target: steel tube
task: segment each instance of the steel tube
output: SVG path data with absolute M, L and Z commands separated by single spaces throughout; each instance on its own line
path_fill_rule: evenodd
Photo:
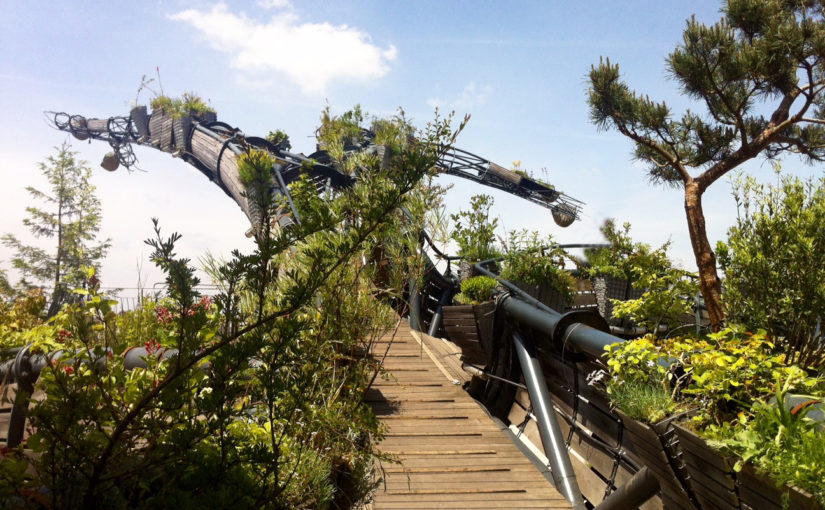
M 576 478 L 553 407 L 552 402 L 535 349 L 532 345 L 528 345 L 522 337 L 514 330 L 512 337 L 528 390 L 532 407 L 537 419 L 542 445 L 549 462 L 550 470 L 556 486 L 576 510 L 582 510 L 586 509 Z
M 553 335 L 557 324 L 562 316 L 554 311 L 540 309 L 518 298 L 511 296 L 506 296 L 498 302 L 500 307 L 507 313 L 520 322 L 548 335 Z M 577 323 L 567 328 L 562 334 L 563 338 L 554 338 L 553 342 L 562 342 L 570 344 L 587 353 L 597 358 L 604 355 L 606 346 L 622 341 L 621 339 L 583 324 Z
M 659 483 L 655 476 L 645 466 L 621 487 L 615 492 L 603 500 L 600 504 L 595 507 L 595 510 L 624 510 L 638 507 L 658 493 L 660 489 Z
M 444 290 L 438 304 L 435 312 L 432 318 L 428 333 L 429 336 L 434 337 L 437 333 L 443 320 L 443 306 L 447 305 L 452 293 L 452 289 L 449 288 Z

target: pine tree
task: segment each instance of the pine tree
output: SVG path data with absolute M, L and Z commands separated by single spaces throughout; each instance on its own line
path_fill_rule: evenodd
M 22 274 L 18 287 L 26 289 L 38 286 L 52 289 L 47 316 L 53 316 L 64 303 L 72 300 L 72 289 L 86 286 L 86 267 L 98 268 L 110 245 L 109 239 L 97 243 L 96 238 L 100 228 L 101 216 L 100 202 L 95 193 L 95 187 L 90 183 L 91 171 L 87 163 L 76 159 L 76 154 L 65 141 L 60 148 L 56 148 L 57 154 L 49 157 L 38 166 L 51 187 L 48 193 L 32 187 L 25 188 L 34 201 L 43 203 L 44 207 L 29 206 L 23 223 L 35 237 L 53 239 L 56 243 L 49 249 L 25 244 L 12 234 L 5 234 L 2 238 L 3 244 L 15 250 L 16 254 L 11 260 L 13 267 Z
M 823 2 L 810 0 L 726 0 L 722 6 L 723 19 L 708 27 L 691 17 L 683 34 L 683 40 L 669 56 L 665 66 L 685 95 L 702 103 L 706 110 L 703 115 L 688 111 L 676 120 L 666 104 L 635 93 L 620 78 L 619 67 L 604 59 L 590 71 L 589 101 L 591 120 L 601 129 L 616 129 L 635 143 L 635 158 L 647 164 L 651 181 L 681 188 L 684 192 L 686 216 L 692 245 L 700 275 L 700 284 L 714 328 L 725 318 L 720 301 L 720 285 L 715 256 L 707 237 L 702 201 L 703 192 L 721 177 L 745 162 L 761 155 L 774 159 L 786 153 L 797 153 L 809 164 L 825 160 L 825 21 L 823 17 Z

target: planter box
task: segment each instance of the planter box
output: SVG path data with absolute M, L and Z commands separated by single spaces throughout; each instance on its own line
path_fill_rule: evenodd
M 723 510 L 740 508 L 734 473 L 732 467 L 733 463 L 727 458 L 711 447 L 700 436 L 676 423 L 675 428 L 679 441 L 679 447 L 683 454 L 686 467 L 690 477 L 690 485 L 693 493 L 703 509 L 718 509 Z
M 598 276 L 593 278 L 593 285 L 599 312 L 611 325 L 618 326 L 628 326 L 631 324 L 624 324 L 622 319 L 613 318 L 613 305 L 609 299 L 626 300 L 640 298 L 645 292 L 640 289 L 634 289 L 631 282 L 629 280 L 617 278 L 610 276 Z
M 457 274 L 460 282 L 472 277 L 479 276 L 482 274 L 477 272 L 475 268 L 476 263 L 464 260 L 459 260 L 458 265 Z M 496 274 L 500 273 L 498 266 L 495 262 L 486 265 L 487 269 Z
M 811 510 L 821 510 L 821 507 L 813 496 L 802 490 L 790 486 L 777 487 L 775 482 L 764 476 L 757 473 L 751 465 L 745 465 L 741 471 L 737 473 L 739 496 L 742 508 L 754 510 L 781 510 L 785 508 Z M 783 502 L 787 500 L 787 508 Z
M 622 437 L 622 446 L 628 455 L 639 467 L 646 466 L 658 479 L 663 497 L 669 501 L 674 508 L 700 508 L 688 483 L 689 476 L 681 457 L 674 446 L 676 439 L 673 422 L 682 418 L 685 414 L 679 414 L 665 419 L 653 424 L 647 424 L 631 418 L 620 410 L 616 409 L 624 427 Z
M 216 112 L 205 112 L 200 114 L 194 113 L 190 114 L 192 120 L 196 121 L 200 123 L 211 123 L 217 121 L 217 116 Z
M 181 117 L 173 119 L 174 147 L 176 150 L 184 152 L 189 151 L 190 144 L 189 143 L 189 138 L 192 128 L 192 122 L 190 117 Z
M 462 352 L 461 360 L 467 363 L 483 367 L 487 364 L 488 356 L 492 350 L 493 327 L 495 307 L 493 300 L 476 305 L 443 306 L 443 324 L 446 336 L 451 341 L 461 348 Z
M 149 118 L 146 106 L 135 106 L 130 113 L 130 117 L 133 125 L 137 133 L 137 139 L 140 144 L 148 140 L 149 140 Z
M 535 285 L 523 283 L 524 282 L 514 281 L 513 284 L 526 293 L 536 299 L 543 304 L 560 313 L 564 313 L 568 304 L 563 295 L 556 289 L 548 284 Z
M 152 145 L 166 152 L 171 152 L 173 145 L 173 119 L 171 115 L 163 110 L 154 110 L 149 120 L 150 140 Z

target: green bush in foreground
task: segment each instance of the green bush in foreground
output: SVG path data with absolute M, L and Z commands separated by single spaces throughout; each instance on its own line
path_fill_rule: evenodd
M 418 212 L 417 202 L 427 201 L 426 179 L 440 153 L 454 141 L 447 121 L 436 121 L 413 141 L 399 139 L 388 168 L 370 167 L 353 186 L 333 198 L 319 197 L 306 179 L 293 184 L 293 196 L 302 221 L 288 230 L 275 229 L 281 203 L 268 193 L 266 157 L 249 157 L 248 182 L 254 184 L 248 199 L 256 201 L 261 214 L 252 254 L 236 253 L 214 272 L 221 290 L 212 300 L 197 294 L 198 281 L 188 260 L 176 254 L 177 233 L 164 237 L 156 223 L 152 259 L 165 273 L 169 295 L 151 311 L 134 312 L 131 320 L 119 320 L 110 301 L 100 296 L 93 278 L 82 300 L 62 310 L 37 337 L 34 352 L 56 353 L 37 383 L 47 396 L 33 405 L 30 424 L 35 431 L 25 446 L 34 452 L 32 472 L 20 471 L 22 447 L 0 457 L 0 495 L 27 506 L 54 508 L 353 508 L 368 498 L 375 483 L 374 460 L 383 429 L 363 397 L 381 368 L 363 353 L 397 320 L 392 308 L 375 298 L 375 267 L 363 263 L 379 244 L 394 264 L 386 281 L 397 282 L 423 265 L 412 249 L 418 245 L 417 229 L 407 230 L 408 218 L 399 208 Z M 146 367 L 126 370 L 120 348 L 141 339 Z M 383 295 L 401 296 L 401 287 L 382 288 Z

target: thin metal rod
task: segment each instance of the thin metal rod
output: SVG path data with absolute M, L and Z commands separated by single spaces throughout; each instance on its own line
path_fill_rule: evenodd
M 542 445 L 549 462 L 550 470 L 556 486 L 576 510 L 582 510 L 586 509 L 576 478 L 562 433 L 558 423 L 540 363 L 537 357 L 535 349 L 532 345 L 528 345 L 518 332 L 513 331 L 512 336 L 514 346 L 517 353 L 528 390 L 532 407 L 537 418 Z
M 529 389 L 525 385 L 493 374 L 473 365 L 462 362 L 461 366 L 462 370 L 470 374 L 478 377 L 482 379 L 494 379 L 519 388 L 525 390 Z
M 660 490 L 660 486 L 658 480 L 645 466 L 621 487 L 595 507 L 595 510 L 624 510 L 638 507 L 657 494 Z

